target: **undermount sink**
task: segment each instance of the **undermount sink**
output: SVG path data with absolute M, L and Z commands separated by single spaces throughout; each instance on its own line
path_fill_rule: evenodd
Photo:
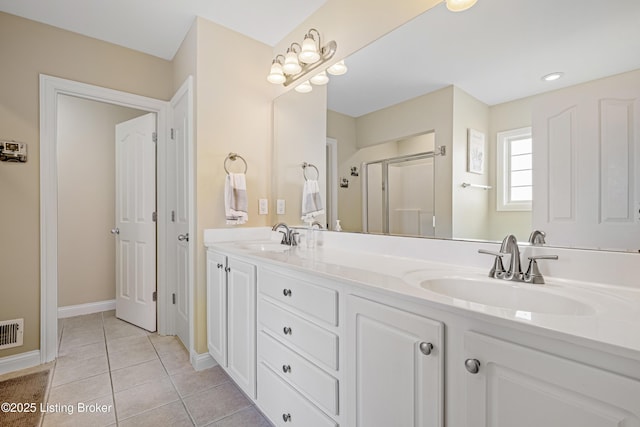
M 436 279 L 423 280 L 419 284 L 423 289 L 459 300 L 483 305 L 532 313 L 562 315 L 592 315 L 597 312 L 592 306 L 567 296 L 557 294 L 531 284 L 494 280 L 482 280 L 467 278 L 440 278 Z
M 255 251 L 270 252 L 283 252 L 287 251 L 292 247 L 276 242 L 269 241 L 267 242 L 255 242 L 243 244 L 240 246 L 244 249 Z

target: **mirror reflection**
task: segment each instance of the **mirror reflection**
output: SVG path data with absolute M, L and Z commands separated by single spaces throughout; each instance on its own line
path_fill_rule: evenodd
M 435 227 L 424 234 L 425 219 L 408 221 L 418 226 L 397 230 L 390 223 L 388 233 L 499 241 L 507 234 L 515 234 L 519 241 L 526 241 L 534 227 L 547 231 L 550 245 L 636 251 L 640 245 L 640 190 L 636 173 L 640 167 L 640 132 L 630 132 L 638 128 L 640 105 L 640 57 L 636 54 L 640 49 L 640 3 L 633 0 L 620 0 L 613 6 L 605 2 L 484 0 L 466 12 L 454 14 L 439 5 L 346 59 L 350 72 L 331 81 L 327 91 L 326 135 L 335 146 L 337 167 L 331 172 L 331 147 L 327 158 L 327 221 L 330 226 L 339 218 L 345 231 L 385 232 L 383 224 L 374 229 L 365 212 L 371 183 L 366 183 L 367 171 L 391 156 L 384 154 L 385 145 L 426 133 L 433 137 L 432 148 L 446 147 L 446 155 L 433 157 L 433 184 L 411 179 L 406 193 L 418 193 L 410 187 L 433 188 L 432 206 Z M 520 153 L 516 150 L 528 139 L 532 139 L 532 153 Z M 541 78 L 554 71 L 562 72 L 561 78 L 548 83 Z M 288 145 L 275 134 L 276 153 Z M 404 206 L 405 217 L 418 207 Z M 531 193 L 533 201 L 516 195 Z M 522 159 L 534 158 L 530 167 Z M 348 188 L 337 185 L 348 179 Z M 354 166 L 361 173 L 351 176 Z

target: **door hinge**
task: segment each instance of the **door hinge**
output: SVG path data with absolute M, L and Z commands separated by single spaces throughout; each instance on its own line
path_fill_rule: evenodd
M 175 222 L 176 214 L 175 216 L 175 212 L 173 209 L 171 212 L 171 221 L 174 222 Z
M 172 302 L 175 306 L 176 302 L 176 295 L 174 292 L 172 295 Z
M 175 132 L 174 128 L 171 128 L 170 133 L 170 137 L 173 141 L 175 138 Z
M 154 132 L 152 134 L 152 139 L 154 143 L 157 143 L 157 134 L 158 133 Z
M 153 222 L 157 222 L 157 212 L 153 212 L 152 215 L 152 220 Z
M 157 301 L 157 293 L 155 290 L 152 295 L 152 299 L 154 302 Z

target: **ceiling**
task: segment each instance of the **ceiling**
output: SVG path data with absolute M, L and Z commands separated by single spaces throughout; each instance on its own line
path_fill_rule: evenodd
M 452 85 L 457 86 L 489 106 L 615 74 L 640 68 L 640 0 L 480 0 L 470 10 L 458 13 L 449 12 L 442 3 L 347 58 L 348 74 L 330 79 L 328 101 L 330 109 L 355 117 Z M 555 71 L 565 72 L 563 78 L 554 82 L 542 82 L 541 77 Z
M 197 15 L 271 46 L 275 45 L 327 1 L 325 0 L 53 0 L 0 0 L 0 11 L 54 26 L 170 60 L 174 56 Z

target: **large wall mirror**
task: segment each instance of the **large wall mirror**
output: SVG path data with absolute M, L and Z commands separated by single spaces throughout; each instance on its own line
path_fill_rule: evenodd
M 640 42 L 640 1 L 618 0 L 614 2 L 570 0 L 481 0 L 464 13 L 451 13 L 442 3 L 345 59 L 349 73 L 333 78 L 327 87 L 315 87 L 315 95 L 289 92 L 274 101 L 274 198 L 287 198 L 288 215 L 273 215 L 272 219 L 299 225 L 298 201 L 290 202 L 287 192 L 300 193 L 301 162 L 318 164 L 327 214 L 320 219 L 332 228 L 339 218 L 343 231 L 385 233 L 429 237 L 499 241 L 508 233 L 525 242 L 534 228 L 545 230 L 548 245 L 637 252 L 640 248 Z M 390 188 L 382 179 L 384 163 L 392 170 L 392 178 L 403 190 L 401 205 L 386 205 L 387 212 L 373 213 L 374 206 L 386 207 L 383 200 L 376 200 L 375 187 Z M 389 166 L 388 160 L 418 153 L 432 153 L 427 158 Z M 305 123 L 294 136 L 281 118 L 290 123 Z M 560 71 L 561 78 L 547 82 L 543 76 Z M 295 170 L 295 179 L 283 178 Z M 388 219 L 386 227 L 378 219 Z

